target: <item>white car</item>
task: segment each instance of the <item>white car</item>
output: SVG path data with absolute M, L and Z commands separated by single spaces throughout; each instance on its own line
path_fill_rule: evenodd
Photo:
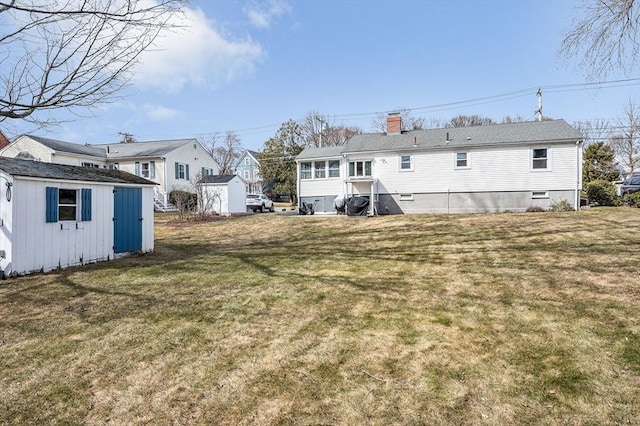
M 274 206 L 273 201 L 269 199 L 266 195 L 262 194 L 248 194 L 246 197 L 246 202 L 247 208 L 251 209 L 255 212 L 259 211 L 263 212 L 268 211 L 272 212 L 275 210 Z

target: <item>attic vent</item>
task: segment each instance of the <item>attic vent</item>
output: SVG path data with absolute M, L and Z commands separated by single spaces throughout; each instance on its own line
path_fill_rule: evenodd
M 466 139 L 467 140 L 471 140 L 472 138 L 468 136 Z

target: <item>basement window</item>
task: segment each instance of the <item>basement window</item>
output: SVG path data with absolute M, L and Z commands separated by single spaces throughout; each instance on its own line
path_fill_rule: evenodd
M 532 199 L 544 199 L 549 198 L 549 196 L 548 191 L 533 191 L 532 194 Z
M 414 199 L 414 197 L 412 193 L 406 193 L 404 194 L 400 194 L 399 196 L 399 200 L 402 201 L 413 201 Z

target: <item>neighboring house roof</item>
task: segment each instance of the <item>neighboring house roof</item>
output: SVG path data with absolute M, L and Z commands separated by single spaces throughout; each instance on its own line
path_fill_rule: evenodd
M 138 157 L 161 157 L 174 150 L 188 144 L 199 143 L 196 139 L 179 139 L 177 140 L 168 140 L 126 143 L 122 143 L 103 145 L 95 145 L 106 152 L 106 158 L 111 159 Z
M 31 135 L 24 135 L 57 152 L 64 152 L 83 155 L 105 158 L 105 154 L 104 149 L 91 146 L 72 143 Z
M 2 131 L 0 131 L 0 149 L 4 148 L 5 147 L 10 144 L 10 142 L 8 138 L 4 135 Z
M 249 150 L 245 150 L 245 154 L 240 157 L 237 162 L 235 166 L 235 168 L 237 168 L 242 165 L 244 158 L 248 155 L 252 157 L 256 163 L 259 163 L 258 156 L 260 153 L 256 151 Z
M 342 154 L 366 152 L 401 151 L 411 150 L 416 151 L 444 148 L 468 148 L 485 146 L 526 144 L 565 141 L 576 141 L 583 140 L 583 135 L 563 120 L 540 121 L 453 128 L 444 128 L 410 131 L 395 135 L 379 134 L 358 134 L 350 138 L 344 145 L 320 148 L 307 148 L 298 155 L 296 159 L 307 159 L 338 156 Z
M 200 183 L 223 184 L 229 182 L 238 176 L 234 174 L 229 174 L 231 175 L 211 175 L 205 176 L 197 182 Z
M 17 176 L 64 180 L 98 182 L 102 182 L 120 184 L 132 184 L 155 185 L 155 183 L 145 179 L 120 170 L 103 169 L 82 167 L 11 158 L 4 157 L 0 157 L 0 170 L 1 170 L 13 176 Z

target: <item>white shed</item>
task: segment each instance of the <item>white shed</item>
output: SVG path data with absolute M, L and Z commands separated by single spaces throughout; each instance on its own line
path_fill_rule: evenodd
M 131 252 L 148 252 L 154 250 L 153 182 L 118 170 L 96 169 L 0 157 L 0 273 L 4 276 L 20 275 L 38 271 L 46 271 L 109 259 Z
M 223 215 L 242 213 L 246 213 L 246 184 L 241 178 L 235 175 L 214 175 L 206 176 L 198 182 L 198 194 L 201 199 L 199 202 L 199 208 L 209 213 L 217 213 Z

